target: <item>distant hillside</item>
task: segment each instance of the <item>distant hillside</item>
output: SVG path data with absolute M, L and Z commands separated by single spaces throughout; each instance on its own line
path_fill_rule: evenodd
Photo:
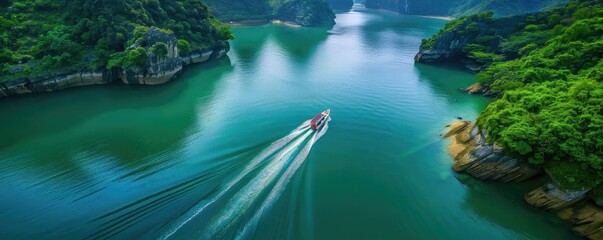
M 352 0 L 326 0 L 327 3 L 334 9 L 348 9 L 352 7 L 354 3 L 354 1 Z
M 335 16 L 329 5 L 323 0 L 204 0 L 209 7 L 211 12 L 220 20 L 225 22 L 234 21 L 259 20 L 269 20 L 274 19 L 294 22 L 306 26 L 329 25 L 333 25 Z M 340 1 L 331 1 L 335 3 Z
M 365 0 L 365 4 L 369 8 L 383 9 L 398 12 L 404 14 L 427 15 L 452 16 L 462 16 L 469 15 L 485 11 L 493 11 L 496 16 L 509 16 L 541 11 L 549 8 L 552 6 L 559 6 L 570 1 L 568 0 L 517 0 L 513 1 L 505 0 Z

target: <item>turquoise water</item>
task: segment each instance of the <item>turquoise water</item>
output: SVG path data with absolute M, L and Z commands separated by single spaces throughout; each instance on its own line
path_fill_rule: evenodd
M 144 238 L 202 239 L 206 238 L 305 239 L 565 239 L 573 237 L 567 224 L 553 215 L 530 207 L 523 202 L 522 194 L 539 185 L 538 181 L 518 185 L 480 182 L 450 171 L 452 160 L 446 152 L 447 141 L 440 138 L 444 126 L 457 118 L 474 119 L 492 99 L 469 95 L 457 90 L 475 81 L 473 75 L 451 66 L 418 65 L 412 61 L 422 38 L 427 38 L 443 27 L 445 21 L 367 10 L 357 6 L 353 11 L 339 13 L 334 29 L 298 28 L 278 25 L 239 27 L 232 30 L 237 37 L 227 58 L 186 69 L 180 78 L 161 86 L 126 86 L 119 84 L 71 89 L 54 93 L 17 97 L 0 101 L 0 233 L 1 239 Z M 310 130 L 304 122 L 326 108 L 332 108 L 332 121 L 320 132 Z

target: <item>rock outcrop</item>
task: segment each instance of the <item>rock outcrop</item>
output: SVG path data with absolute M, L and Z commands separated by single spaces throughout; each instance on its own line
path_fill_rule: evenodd
M 473 41 L 480 36 L 495 30 L 495 35 L 502 36 L 506 36 L 515 32 L 521 27 L 517 24 L 524 20 L 526 16 L 515 16 L 517 17 L 502 18 L 491 21 L 487 19 L 469 19 L 462 22 L 453 28 L 448 28 L 435 35 L 430 39 L 424 41 L 415 57 L 415 62 L 426 63 L 453 61 L 463 62 L 469 69 L 476 71 L 482 70 L 483 66 L 467 57 L 463 50 L 465 46 Z M 500 44 L 496 38 L 489 42 L 490 47 L 495 47 Z
M 486 143 L 486 133 L 482 132 L 474 123 L 466 121 L 459 121 L 448 126 L 449 130 L 443 137 L 452 139 L 449 148 L 449 152 L 455 158 L 454 170 L 458 172 L 464 172 L 476 178 L 484 180 L 493 180 L 505 182 L 526 180 L 543 172 L 542 168 L 531 166 L 526 162 L 506 156 L 503 149 L 494 144 Z M 551 182 L 525 194 L 524 198 L 527 203 L 535 207 L 550 211 L 557 211 L 559 216 L 571 222 L 574 226 L 572 230 L 578 235 L 590 239 L 603 239 L 603 208 L 587 198 L 589 190 L 569 190 L 563 189 L 558 185 Z
M 601 207 L 594 205 L 590 203 L 586 203 L 579 206 L 576 206 L 568 210 L 571 214 L 570 221 L 574 226 L 572 230 L 578 235 L 590 239 L 595 239 L 599 240 L 603 239 L 603 210 Z
M 91 72 L 78 72 L 41 78 L 27 78 L 10 81 L 0 82 L 0 97 L 5 97 L 14 95 L 32 93 L 49 92 L 73 87 L 104 84 L 118 80 L 119 71 L 110 71 Z
M 525 161 L 506 156 L 503 149 L 495 144 L 486 143 L 486 134 L 481 131 L 475 124 L 467 121 L 453 123 L 449 127 L 449 132 L 444 135 L 444 137 L 450 137 L 452 141 L 449 150 L 455 161 L 452 169 L 458 172 L 464 172 L 476 178 L 484 180 L 492 180 L 504 182 L 509 182 L 513 181 L 517 182 L 526 180 L 543 172 L 541 168 L 532 166 Z
M 203 62 L 222 57 L 227 53 L 230 47 L 228 43 L 222 43 L 213 48 L 194 51 L 184 57 L 180 56 L 176 37 L 172 34 L 163 32 L 156 28 L 151 28 L 142 36 L 146 46 L 153 46 L 157 43 L 165 44 L 167 50 L 162 56 L 149 50 L 150 54 L 146 57 L 145 66 L 126 70 L 117 69 L 93 72 L 81 72 L 65 73 L 42 77 L 20 79 L 9 81 L 0 82 L 0 97 L 4 97 L 21 94 L 47 92 L 59 90 L 67 88 L 83 86 L 104 84 L 119 80 L 127 84 L 133 84 L 154 85 L 166 83 L 176 77 L 183 69 L 186 65 Z M 135 43 L 131 48 L 141 47 L 141 43 Z
M 287 21 L 299 24 L 303 26 L 333 26 L 335 23 L 335 16 L 332 10 L 326 2 L 322 0 L 297 0 L 293 1 L 287 1 L 281 5 L 275 17 L 277 20 Z
M 488 85 L 485 85 L 479 82 L 477 82 L 463 89 L 462 90 L 470 94 L 478 94 L 486 96 L 492 96 L 493 94 L 490 90 Z
M 556 184 L 552 183 L 548 183 L 528 193 L 524 197 L 525 199 L 530 205 L 547 210 L 559 210 L 566 207 L 585 199 L 587 195 L 588 190 L 565 190 L 560 187 Z
M 528 193 L 524 197 L 527 203 L 535 207 L 550 211 L 557 211 L 560 217 L 569 221 L 574 225 L 572 229 L 575 234 L 590 239 L 603 239 L 603 209 L 587 199 L 587 194 L 588 190 L 565 190 L 553 183 L 548 183 L 543 186 Z

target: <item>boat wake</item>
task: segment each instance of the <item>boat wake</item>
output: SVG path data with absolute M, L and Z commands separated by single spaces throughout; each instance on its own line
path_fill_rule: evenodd
M 236 238 L 239 239 L 247 237 L 254 230 L 262 217 L 280 197 L 299 168 L 303 164 L 315 142 L 323 136 L 328 129 L 328 122 L 329 118 L 322 128 L 315 131 L 309 127 L 310 119 L 304 122 L 286 136 L 273 142 L 249 162 L 240 173 L 231 180 L 214 191 L 212 195 L 202 200 L 182 215 L 167 225 L 159 239 L 167 239 L 178 233 L 186 224 L 199 217 L 205 215 L 207 209 L 217 202 L 227 202 L 224 206 L 212 216 L 209 217 L 209 221 L 201 233 L 203 239 L 233 238 L 227 234 L 237 233 Z M 240 188 L 233 188 L 242 184 L 241 180 L 252 178 Z M 265 196 L 259 208 L 252 208 L 259 202 L 259 198 Z M 243 222 L 243 216 L 251 216 L 247 222 Z M 230 199 L 224 199 L 227 195 Z M 239 226 L 239 229 L 232 229 Z M 254 176 L 250 173 L 257 174 Z

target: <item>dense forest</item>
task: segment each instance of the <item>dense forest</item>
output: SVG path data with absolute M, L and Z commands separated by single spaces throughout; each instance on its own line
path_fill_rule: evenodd
M 0 2 L 0 80 L 42 74 L 52 71 L 91 70 L 99 70 L 117 67 L 127 68 L 143 64 L 147 55 L 153 52 L 159 55 L 167 51 L 165 44 L 157 43 L 153 46 L 141 47 L 131 47 L 151 26 L 176 37 L 182 54 L 195 50 L 209 48 L 226 44 L 232 37 L 230 29 L 212 16 L 207 7 L 199 0 L 144 0 L 140 1 L 130 0 L 10 0 Z M 138 45 L 145 44 L 138 41 Z
M 463 61 L 482 70 L 477 75 L 480 84 L 498 99 L 488 106 L 478 119 L 478 125 L 487 131 L 489 140 L 503 146 L 508 154 L 528 160 L 531 164 L 543 166 L 550 177 L 564 189 L 594 189 L 590 194 L 596 199 L 603 198 L 603 13 L 603 0 L 574 0 L 562 8 L 510 18 L 494 19 L 492 12 L 461 18 L 447 23 L 445 29 L 422 43 L 422 51 L 440 48 L 444 42 L 459 40 L 463 43 L 456 54 L 451 54 L 448 60 Z
M 258 20 L 265 21 L 275 19 L 294 22 L 298 24 L 306 26 L 333 25 L 335 16 L 327 3 L 323 0 L 203 0 L 207 4 L 214 15 L 222 21 L 237 21 Z
M 501 0 L 411 0 L 366 0 L 366 6 L 370 8 L 385 9 L 405 14 L 428 15 L 453 16 L 464 16 L 479 13 L 485 11 L 493 11 L 496 16 L 509 16 L 527 13 L 540 11 L 569 2 L 569 0 L 549 0 L 545 1 L 539 0 L 521 0 L 517 1 Z

